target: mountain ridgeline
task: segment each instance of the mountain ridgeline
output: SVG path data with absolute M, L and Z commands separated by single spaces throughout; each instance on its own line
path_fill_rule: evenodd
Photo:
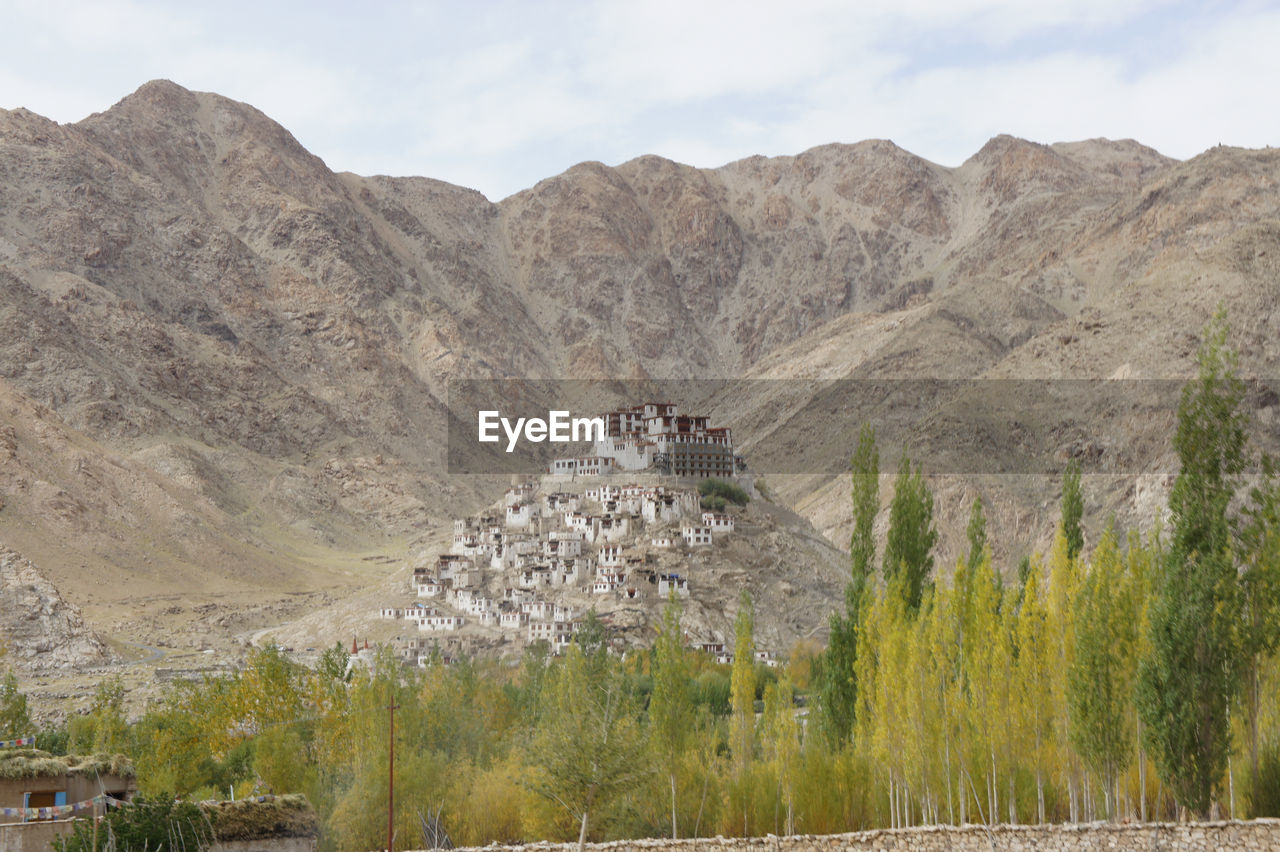
M 396 546 L 492 500 L 493 479 L 448 476 L 444 461 L 447 384 L 451 378 L 1179 378 L 1191 375 L 1200 327 L 1218 304 L 1226 305 L 1245 374 L 1274 376 L 1280 352 L 1277 259 L 1280 255 L 1280 151 L 1216 148 L 1183 163 L 1131 141 L 1092 140 L 1047 146 L 1001 135 L 956 168 L 938 166 L 880 139 L 699 170 L 650 155 L 613 167 L 586 162 L 501 201 L 435 180 L 335 173 L 256 108 L 155 80 L 102 113 L 63 126 L 22 109 L 0 113 L 0 541 L 34 562 L 91 621 L 122 631 L 162 612 L 175 595 L 219 604 L 203 615 L 177 614 L 196 633 L 264 625 L 292 612 L 284 591 L 306 589 L 312 604 L 370 578 L 366 553 Z M 953 560 L 975 490 L 990 504 L 991 539 L 1011 548 L 1043 546 L 1052 529 L 1052 484 L 958 481 L 940 484 L 940 551 Z M 826 474 L 771 480 L 772 492 L 843 547 L 848 542 L 848 479 Z M 1105 484 L 1088 509 L 1150 520 L 1161 486 Z M 747 449 L 769 428 L 758 411 L 726 401 L 714 413 Z M 1150 455 L 1168 455 L 1168 423 L 1154 423 Z M 1272 423 L 1275 401 L 1259 400 L 1257 415 Z

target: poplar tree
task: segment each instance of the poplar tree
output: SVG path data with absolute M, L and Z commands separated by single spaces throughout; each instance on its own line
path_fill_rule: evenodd
M 1148 744 L 1157 767 L 1180 805 L 1202 815 L 1217 796 L 1231 748 L 1230 707 L 1239 683 L 1241 669 L 1239 580 L 1233 556 L 1229 510 L 1244 463 L 1245 416 L 1240 406 L 1245 390 L 1237 374 L 1237 358 L 1226 346 L 1227 326 L 1221 310 L 1208 327 L 1198 357 L 1198 376 L 1184 387 L 1178 409 L 1174 445 L 1181 467 L 1169 497 L 1171 542 L 1154 585 L 1150 616 L 1150 652 L 1139 667 L 1138 698 Z
M 753 754 L 755 735 L 755 715 L 754 624 L 753 604 L 749 593 L 744 588 L 740 596 L 735 625 L 734 658 L 731 673 L 731 692 L 730 749 L 736 769 L 736 777 L 743 796 L 743 835 L 749 834 L 748 812 L 749 792 L 749 775 Z
M 890 511 L 890 524 L 886 539 L 883 570 L 887 583 L 901 575 L 903 579 L 903 592 L 909 612 L 913 614 L 918 611 L 926 587 L 932 583 L 931 576 L 934 565 L 932 550 L 939 536 L 933 522 L 934 498 L 918 466 L 914 471 L 904 450 L 899 464 Z
M 677 780 L 681 764 L 688 746 L 694 721 L 694 710 L 689 689 L 689 670 L 681 634 L 682 607 L 673 593 L 663 613 L 662 627 L 654 646 L 653 665 L 653 690 L 649 706 L 650 741 L 659 764 L 668 777 L 671 797 L 671 830 L 673 839 L 678 838 L 677 807 Z
M 970 572 L 976 571 L 987 550 L 986 521 L 985 515 L 980 497 L 975 497 L 971 507 L 970 517 L 967 529 L 967 536 L 969 544 L 969 552 L 967 562 L 967 567 Z
M 1066 541 L 1068 558 L 1075 561 L 1082 553 L 1084 541 L 1082 522 L 1084 505 L 1079 465 L 1073 458 L 1067 464 L 1063 478 L 1063 490 L 1061 500 L 1061 525 Z
M 851 573 L 850 612 L 855 614 L 860 603 L 862 594 L 874 569 L 875 554 L 874 521 L 879 508 L 879 457 L 874 430 L 868 425 L 864 424 L 860 432 L 858 444 L 851 461 L 852 481 L 853 528 L 850 547 L 851 563 Z
M 1246 666 L 1243 683 L 1252 790 L 1257 790 L 1259 785 L 1259 717 L 1262 706 L 1261 673 L 1264 662 L 1280 644 L 1280 472 L 1272 458 L 1263 459 L 1263 482 L 1252 489 L 1245 513 L 1247 520 L 1241 531 L 1241 546 L 1245 567 L 1242 577 L 1243 607 L 1243 645 Z
M 1099 543 L 1074 604 L 1076 630 L 1074 659 L 1067 673 L 1067 690 L 1070 740 L 1085 763 L 1102 781 L 1109 815 L 1116 816 L 1118 802 L 1118 777 L 1127 767 L 1132 756 L 1132 735 L 1130 719 L 1132 672 L 1130 666 L 1134 641 L 1135 614 L 1128 604 L 1129 584 L 1112 528 L 1108 527 Z
M 851 464 L 852 478 L 853 532 L 851 538 L 851 581 L 846 585 L 844 613 L 834 612 L 829 619 L 830 629 L 827 648 L 822 656 L 816 696 L 823 730 L 832 746 L 848 742 L 852 732 L 856 713 L 857 697 L 856 665 L 859 622 L 864 597 L 874 570 L 875 551 L 874 522 L 879 506 L 879 456 L 873 429 L 864 423 Z
M 800 752 L 799 727 L 795 717 L 794 700 L 794 689 L 789 676 L 785 674 L 777 682 L 766 687 L 763 698 L 764 747 L 767 759 L 773 763 L 777 776 L 780 795 L 786 808 L 784 831 L 786 835 L 794 834 L 795 825 L 795 793 L 798 780 Z
M 1021 594 L 1021 604 L 1017 611 L 1016 636 L 1017 653 L 1015 683 L 1018 698 L 1016 704 L 1020 718 L 1019 725 L 1024 735 L 1035 778 L 1038 823 L 1046 823 L 1045 778 L 1054 746 L 1054 722 L 1053 683 L 1059 674 L 1048 624 L 1048 611 L 1040 587 L 1041 567 L 1037 564 L 1027 570 Z

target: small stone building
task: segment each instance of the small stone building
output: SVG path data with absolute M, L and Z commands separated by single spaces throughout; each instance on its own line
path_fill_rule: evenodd
M 18 852 L 50 848 L 53 839 L 71 831 L 75 817 L 89 817 L 102 814 L 106 804 L 100 797 L 104 795 L 118 801 L 129 801 L 136 792 L 133 766 L 127 758 L 118 755 L 56 756 L 34 748 L 0 749 L 0 852 Z

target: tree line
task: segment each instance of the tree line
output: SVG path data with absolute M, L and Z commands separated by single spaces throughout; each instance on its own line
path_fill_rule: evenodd
M 536 645 L 517 663 L 469 660 L 408 670 L 386 649 L 366 668 L 350 669 L 342 647 L 329 648 L 314 667 L 300 665 L 274 646 L 254 650 L 237 673 L 174 685 L 136 721 L 126 721 L 119 680 L 102 682 L 89 712 L 37 737 L 46 750 L 119 751 L 133 757 L 143 793 L 192 799 L 305 792 L 322 819 L 324 849 L 383 848 L 387 823 L 390 705 L 395 713 L 395 847 L 422 848 L 445 831 L 456 846 L 516 841 L 812 833 L 945 822 L 1021 822 L 1280 815 L 1280 488 L 1272 462 L 1245 488 L 1247 449 L 1242 386 L 1221 316 L 1208 327 L 1195 378 L 1183 391 L 1173 443 L 1181 466 L 1170 496 L 1167 523 L 1122 536 L 1110 524 L 1085 548 L 1082 478 L 1073 466 L 1064 474 L 1059 527 L 1048 555 L 1028 557 L 1005 579 L 992 563 L 982 502 L 975 500 L 967 527 L 969 550 L 944 579 L 936 569 L 934 503 L 925 475 L 903 455 L 894 483 L 884 550 L 879 554 L 872 528 L 880 509 L 878 452 L 873 431 L 864 427 L 852 459 L 851 577 L 825 649 L 802 642 L 776 670 L 754 662 L 754 609 L 745 593 L 737 606 L 731 667 L 686 647 L 679 601 L 669 600 L 649 647 L 619 655 L 610 651 L 608 628 L 592 615 L 560 659 Z M 25 700 L 11 677 L 0 680 L 0 738 L 29 723 Z

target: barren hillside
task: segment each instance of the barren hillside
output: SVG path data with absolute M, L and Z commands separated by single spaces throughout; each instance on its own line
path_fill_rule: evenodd
M 1181 163 L 1132 141 L 1091 140 L 1049 146 L 998 136 L 958 168 L 942 168 L 882 140 L 819 147 L 793 157 L 752 158 L 707 171 L 648 156 L 614 167 L 588 162 L 499 202 L 437 180 L 335 174 L 276 123 L 248 105 L 158 80 L 80 123 L 62 126 L 25 110 L 0 111 L 0 469 L 0 542 L 22 552 L 104 635 L 165 637 L 220 647 L 362 589 L 386 586 L 412 546 L 449 519 L 491 502 L 502 487 L 494 478 L 447 475 L 444 403 L 450 378 L 859 378 L 863 377 L 1174 378 L 1188 375 L 1199 329 L 1218 302 L 1227 306 L 1246 373 L 1273 377 L 1280 354 L 1276 272 L 1280 241 L 1280 151 L 1218 148 Z M 1042 544 L 1053 522 L 1054 481 L 958 478 L 939 482 L 944 559 L 954 555 L 972 496 L 987 498 L 999 558 Z M 847 484 L 829 473 L 771 478 L 772 490 L 839 544 L 847 533 Z M 1144 524 L 1161 501 L 1159 480 L 1097 480 L 1088 510 Z M 772 427 L 752 405 L 720 401 L 714 413 L 749 451 Z M 1274 400 L 1259 399 L 1259 421 L 1274 433 Z M 798 398 L 793 405 L 840 413 L 838 402 Z M 1167 452 L 1151 423 L 1147 461 Z

